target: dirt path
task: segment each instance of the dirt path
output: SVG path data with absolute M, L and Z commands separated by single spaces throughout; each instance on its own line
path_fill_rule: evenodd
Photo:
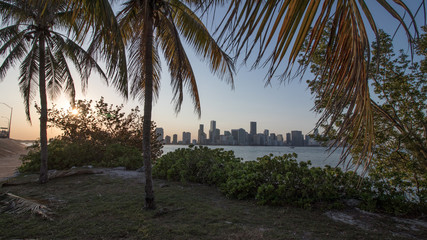
M 13 176 L 16 171 L 17 167 L 21 166 L 20 155 L 27 153 L 25 145 L 23 145 L 21 141 L 17 140 L 0 138 L 0 179 L 1 179 Z

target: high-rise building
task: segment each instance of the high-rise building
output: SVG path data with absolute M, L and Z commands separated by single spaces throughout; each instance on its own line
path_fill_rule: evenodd
M 157 140 L 161 142 L 163 142 L 164 138 L 164 132 L 163 128 L 157 128 L 156 127 L 155 132 L 157 136 Z
M 191 143 L 191 133 L 189 132 L 183 132 L 182 138 L 183 144 L 187 144 L 187 145 Z
M 233 140 L 233 145 L 238 145 L 238 140 L 239 130 L 237 129 L 233 129 L 232 128 L 231 133 Z
M 270 145 L 269 132 L 269 130 L 267 129 L 264 130 L 265 140 L 265 144 L 266 146 Z
M 240 128 L 238 131 L 238 145 L 246 145 L 248 144 L 247 137 L 248 134 L 247 133 L 243 128 Z
M 165 144 L 171 144 L 171 138 L 168 134 L 165 138 Z
M 294 130 L 296 131 L 291 131 L 292 139 L 292 144 L 290 145 L 295 146 L 304 146 L 304 138 L 302 134 L 302 131 L 298 131 Z
M 178 144 L 178 139 L 177 141 L 178 137 L 177 134 L 174 134 L 173 137 L 172 144 Z
M 251 135 L 255 135 L 257 132 L 257 123 L 255 122 L 250 122 L 250 133 Z
M 278 146 L 282 146 L 284 143 L 284 139 L 282 134 L 278 134 L 277 137 L 277 144 Z
M 206 134 L 204 132 L 204 125 L 202 124 L 200 124 L 198 132 L 198 145 L 199 143 L 201 145 L 206 144 Z
M 257 130 L 257 123 L 255 122 L 250 122 L 250 132 L 248 137 L 248 141 L 249 145 L 256 145 L 255 142 L 254 137 L 256 136 Z
M 291 137 L 291 133 L 286 133 L 286 143 L 287 145 L 291 145 L 292 142 Z
M 210 144 L 216 144 L 215 139 L 219 138 L 219 136 L 214 135 L 217 133 L 216 130 L 216 122 L 217 121 L 213 120 L 210 122 L 209 139 Z

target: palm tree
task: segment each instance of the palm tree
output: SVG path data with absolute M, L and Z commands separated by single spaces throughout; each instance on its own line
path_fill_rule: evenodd
M 5 27 L 0 30 L 0 56 L 6 57 L 0 67 L 0 80 L 4 79 L 7 71 L 14 66 L 16 62 L 20 62 L 20 71 L 19 82 L 21 93 L 24 99 L 25 109 L 28 120 L 31 121 L 30 112 L 30 104 L 36 94 L 36 88 L 38 84 L 41 105 L 40 116 L 41 165 L 39 182 L 44 183 L 48 182 L 47 167 L 48 154 L 47 149 L 47 93 L 53 100 L 62 90 L 67 93 L 72 104 L 74 101 L 75 93 L 74 80 L 70 71 L 67 59 L 71 61 L 80 74 L 83 88 L 87 87 L 87 81 L 92 69 L 98 71 L 103 78 L 108 79 L 93 57 L 69 37 L 73 30 L 78 30 L 82 20 L 70 10 L 67 2 L 63 0 L 1 0 L 0 5 L 0 13 L 2 17 L 2 22 Z M 63 33 L 68 30 L 68 34 Z
M 229 57 L 217 44 L 201 21 L 190 8 L 202 1 L 180 0 L 128 0 L 122 4 L 123 8 L 118 14 L 121 29 L 129 47 L 129 80 L 131 84 L 131 94 L 144 100 L 143 147 L 143 153 L 146 179 L 145 192 L 145 207 L 150 210 L 155 208 L 152 182 L 150 146 L 150 130 L 153 96 L 157 98 L 160 85 L 160 68 L 159 49 L 162 50 L 171 75 L 171 82 L 174 92 L 175 112 L 180 110 L 183 99 L 183 88 L 188 86 L 194 105 L 195 110 L 200 116 L 201 110 L 196 80 L 193 71 L 181 40 L 181 36 L 200 55 L 207 61 L 213 73 L 233 84 L 234 65 Z
M 322 101 L 327 103 L 318 122 L 318 126 L 326 124 L 331 128 L 342 113 L 346 115 L 340 126 L 338 138 L 334 145 L 346 147 L 350 147 L 360 141 L 364 142 L 364 154 L 359 160 L 359 164 L 364 160 L 366 168 L 372 156 L 372 148 L 374 144 L 373 117 L 373 107 L 370 100 L 368 79 L 369 57 L 369 43 L 367 29 L 370 28 L 378 37 L 378 30 L 371 12 L 365 0 L 291 0 L 275 1 L 207 0 L 207 5 L 226 6 L 227 11 L 218 29 L 220 40 L 225 43 L 228 49 L 235 52 L 236 57 L 243 56 L 245 62 L 254 57 L 253 67 L 268 67 L 267 84 L 279 72 L 281 80 L 291 77 L 292 67 L 298 59 L 298 55 L 305 49 L 305 58 L 309 60 L 314 54 L 330 21 L 332 28 L 328 37 L 326 56 L 324 60 L 326 64 L 324 75 L 329 76 L 322 85 Z M 390 4 L 391 0 L 376 0 L 376 2 L 401 23 L 408 35 L 409 44 L 413 42 L 408 28 L 403 19 Z M 399 5 L 410 18 L 417 35 L 417 25 L 411 12 L 403 0 L 392 0 L 395 4 Z M 425 0 L 421 0 L 420 7 L 425 6 Z M 306 69 L 298 69 L 298 73 L 304 73 Z M 343 160 L 350 151 L 346 151 Z

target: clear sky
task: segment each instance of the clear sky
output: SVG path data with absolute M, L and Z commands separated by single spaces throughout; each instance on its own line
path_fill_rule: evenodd
M 251 71 L 249 67 L 241 65 L 236 66 L 238 71 L 235 77 L 235 90 L 231 90 L 231 86 L 211 74 L 206 64 L 200 58 L 193 56 L 191 48 L 187 48 L 197 78 L 202 110 L 201 119 L 194 111 L 190 96 L 185 94 L 181 112 L 177 115 L 172 104 L 172 90 L 170 86 L 170 79 L 166 64 L 161 64 L 163 69 L 160 95 L 158 100 L 153 107 L 153 120 L 164 129 L 166 135 L 178 134 L 178 139 L 181 139 L 183 131 L 191 132 L 193 139 L 197 138 L 197 130 L 200 124 L 204 124 L 206 133 L 211 120 L 216 120 L 217 126 L 221 131 L 242 128 L 249 130 L 249 124 L 252 120 L 257 122 L 257 131 L 262 132 L 267 129 L 276 134 L 284 134 L 293 130 L 302 130 L 304 135 L 312 130 L 318 118 L 311 110 L 313 106 L 313 99 L 304 80 L 311 78 L 307 74 L 300 83 L 297 79 L 289 83 L 281 83 L 277 80 L 273 80 L 271 85 L 266 87 L 264 81 L 265 71 L 261 69 Z M 32 108 L 32 125 L 26 120 L 23 101 L 18 87 L 19 63 L 14 69 L 9 71 L 4 81 L 0 83 L 0 102 L 13 107 L 11 138 L 18 139 L 35 139 L 39 137 L 39 115 Z M 105 97 L 105 102 L 117 105 L 124 104 L 127 110 L 139 105 L 142 110 L 142 103 L 131 99 L 124 101 L 118 93 L 99 79 L 97 75 L 93 74 L 89 81 L 89 87 L 85 95 L 81 94 L 79 82 L 77 85 L 77 94 L 76 99 L 88 99 L 99 100 L 101 96 Z M 398 23 L 374 3 L 367 1 L 373 8 L 373 13 L 378 25 L 393 35 Z M 400 29 L 395 39 L 395 49 L 407 49 L 407 43 L 405 33 Z M 0 104 L 0 127 L 7 126 L 10 110 L 6 105 Z M 408 0 L 407 4 L 414 13 L 422 0 Z M 54 101 L 60 108 L 69 106 L 65 97 L 62 96 Z M 50 129 L 47 134 L 52 137 L 58 134 L 58 130 Z M 419 26 L 424 25 L 424 17 L 417 18 Z M 76 73 L 74 82 L 78 82 L 78 77 Z M 38 102 L 38 94 L 34 100 Z M 48 100 L 51 107 L 52 101 Z

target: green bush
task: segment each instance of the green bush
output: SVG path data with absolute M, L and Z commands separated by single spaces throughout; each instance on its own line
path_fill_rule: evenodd
M 123 166 L 129 169 L 135 169 L 140 168 L 143 164 L 142 156 L 139 150 L 133 147 L 119 144 L 110 144 L 103 147 L 101 145 L 95 146 L 90 142 L 71 143 L 67 141 L 59 139 L 52 139 L 48 145 L 48 156 L 49 160 L 48 165 L 49 169 L 55 169 L 59 170 L 68 169 L 72 167 L 79 167 L 91 165 L 97 167 L 116 167 Z M 40 169 L 40 147 L 39 142 L 35 142 L 35 144 L 30 147 L 28 154 L 22 157 L 23 164 L 19 168 L 19 172 L 38 172 Z
M 211 149 L 207 147 L 191 147 L 189 148 L 180 148 L 173 152 L 168 153 L 159 158 L 153 168 L 153 176 L 170 180 L 186 182 L 194 182 L 218 185 L 226 181 L 228 172 L 241 162 L 241 159 L 235 157 L 233 151 L 225 151 L 222 149 Z
M 201 183 L 215 185 L 228 197 L 239 199 L 255 199 L 258 204 L 269 205 L 292 205 L 305 208 L 310 208 L 317 205 L 335 208 L 344 206 L 343 201 L 349 199 L 356 199 L 361 202 L 360 207 L 365 210 L 383 212 L 399 215 L 411 213 L 421 213 L 426 212 L 426 201 L 409 201 L 405 192 L 395 188 L 386 182 L 370 178 L 362 178 L 354 172 L 344 172 L 339 168 L 335 168 L 328 166 L 322 168 L 312 167 L 310 162 L 297 162 L 295 153 L 281 156 L 270 155 L 259 158 L 255 161 L 243 162 L 234 156 L 234 152 L 221 149 L 210 149 L 206 147 L 191 147 L 176 150 L 161 157 L 153 168 L 153 176 L 176 181 Z

